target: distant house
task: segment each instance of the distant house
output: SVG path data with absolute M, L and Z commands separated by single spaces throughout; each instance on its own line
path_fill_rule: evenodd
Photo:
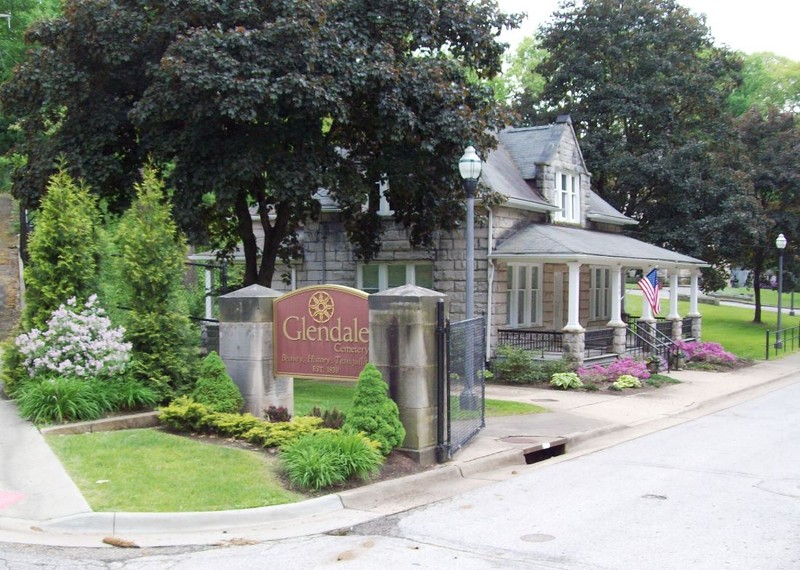
M 586 166 L 569 116 L 560 116 L 554 124 L 529 128 L 510 128 L 498 134 L 498 147 L 486 156 L 480 181 L 483 190 L 498 193 L 506 199 L 499 207 L 479 206 L 480 221 L 475 228 L 475 313 L 487 316 L 487 345 L 490 355 L 499 343 L 523 346 L 546 358 L 565 353 L 579 363 L 595 357 L 639 351 L 656 330 L 671 338 L 700 336 L 700 315 L 697 310 L 698 270 L 705 262 L 628 237 L 621 230 L 638 222 L 618 212 L 590 189 L 591 175 Z M 300 233 L 304 257 L 286 270 L 292 287 L 335 282 L 374 292 L 406 284 L 414 284 L 448 294 L 452 321 L 465 317 L 465 232 L 439 232 L 430 250 L 411 249 L 406 231 L 390 217 L 390 205 L 383 200 L 380 210 L 386 217 L 382 250 L 371 264 L 357 262 L 347 241 L 336 204 L 321 193 L 322 213 L 319 221 L 307 224 Z M 672 313 L 657 323 L 646 306 L 639 323 L 623 313 L 624 275 L 633 269 L 645 272 L 658 267 L 662 279 L 669 274 Z M 677 272 L 691 275 L 691 310 L 684 318 L 677 314 Z M 282 289 L 276 274 L 274 288 Z

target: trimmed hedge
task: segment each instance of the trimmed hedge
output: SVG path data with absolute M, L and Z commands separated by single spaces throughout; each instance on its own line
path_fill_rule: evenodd
M 160 409 L 159 421 L 177 431 L 215 434 L 242 440 L 264 447 L 282 447 L 304 435 L 320 431 L 331 431 L 321 427 L 322 419 L 308 416 L 299 417 L 290 422 L 281 422 L 271 423 L 260 419 L 248 413 L 242 414 L 215 412 L 204 405 L 185 397 L 179 397 L 168 406 Z

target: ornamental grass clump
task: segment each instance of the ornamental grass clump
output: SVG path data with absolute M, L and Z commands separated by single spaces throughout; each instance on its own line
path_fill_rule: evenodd
M 347 432 L 362 433 L 371 439 L 379 443 L 381 453 L 385 456 L 389 454 L 392 449 L 402 444 L 406 434 L 404 427 L 400 420 L 398 407 L 388 394 L 388 386 L 383 380 L 381 373 L 372 363 L 368 363 L 359 376 L 354 396 L 353 405 L 347 415 L 342 429 Z
M 281 449 L 281 459 L 291 482 L 301 487 L 317 490 L 344 483 L 353 478 L 365 480 L 379 471 L 384 459 L 377 443 L 358 433 L 347 433 L 339 431 L 322 430 L 299 438 L 289 443 Z

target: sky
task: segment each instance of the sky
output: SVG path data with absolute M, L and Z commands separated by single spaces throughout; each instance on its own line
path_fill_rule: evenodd
M 750 53 L 761 51 L 769 51 L 800 62 L 800 0 L 678 0 L 678 3 L 694 12 L 706 14 L 706 22 L 717 45 L 725 45 L 732 49 Z M 546 21 L 557 8 L 560 0 L 498 0 L 501 10 L 505 12 L 528 12 L 528 18 L 524 21 L 521 29 L 502 35 L 501 39 L 513 46 L 526 36 L 534 33 L 540 24 Z

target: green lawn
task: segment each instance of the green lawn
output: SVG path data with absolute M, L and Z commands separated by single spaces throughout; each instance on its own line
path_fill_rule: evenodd
M 702 316 L 702 340 L 720 343 L 726 350 L 744 358 L 757 359 L 765 359 L 765 330 L 775 331 L 777 327 L 777 312 L 762 310 L 762 323 L 753 323 L 754 307 L 739 307 L 721 306 L 699 303 L 698 308 Z M 626 295 L 625 302 L 626 312 L 640 316 L 642 297 L 637 295 Z M 800 316 L 789 316 L 788 311 L 784 311 L 781 326 L 785 328 L 799 326 Z M 668 316 L 670 308 L 669 299 L 661 299 L 661 316 Z M 684 317 L 688 312 L 689 306 L 688 301 L 679 301 L 678 313 Z
M 100 432 L 77 435 L 48 435 L 47 440 L 94 511 L 163 512 L 207 511 L 248 508 L 290 503 L 303 500 L 303 496 L 285 490 L 277 476 L 278 460 L 265 454 L 203 442 L 150 429 Z
M 356 383 L 349 381 L 320 381 L 296 378 L 294 382 L 294 395 L 295 415 L 308 415 L 311 409 L 316 406 L 323 410 L 331 410 L 335 408 L 346 413 L 351 407 Z M 545 408 L 531 404 L 516 402 L 486 399 L 486 417 L 493 417 L 513 415 L 520 415 L 545 412 Z

